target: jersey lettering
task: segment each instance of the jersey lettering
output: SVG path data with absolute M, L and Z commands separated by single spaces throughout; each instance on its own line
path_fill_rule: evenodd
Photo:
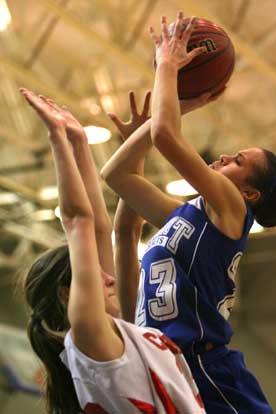
M 145 282 L 145 273 L 144 269 L 141 269 L 139 284 L 138 291 L 137 305 L 136 309 L 135 320 L 135 324 L 138 326 L 146 326 L 145 305 L 144 282 Z
M 169 239 L 166 246 L 173 254 L 176 254 L 178 247 L 182 237 L 189 239 L 193 233 L 195 229 L 195 228 L 191 223 L 184 219 L 179 217 L 176 222 L 172 226 L 175 231 L 171 237 Z
M 226 296 L 218 303 L 217 308 L 220 314 L 227 320 L 228 320 L 233 309 L 235 301 L 235 291 L 232 295 L 228 295 Z
M 183 218 L 176 216 L 171 219 L 163 228 L 159 230 L 157 234 L 149 241 L 148 246 L 146 252 L 152 248 L 156 246 L 160 246 L 165 247 L 174 254 L 176 254 L 178 247 L 182 237 L 189 239 L 194 232 L 195 228 L 192 224 Z M 170 237 L 166 236 L 172 227 L 174 231 Z
M 242 252 L 237 252 L 239 253 L 236 253 L 232 260 L 230 265 L 227 270 L 228 275 L 230 279 L 234 282 L 240 260 L 242 256 Z
M 148 307 L 150 315 L 152 318 L 159 321 L 171 319 L 177 317 L 179 313 L 178 308 L 176 296 L 176 271 L 174 261 L 173 259 L 169 258 L 151 264 L 149 279 L 149 284 L 154 285 L 158 285 L 156 289 L 155 298 L 148 301 Z

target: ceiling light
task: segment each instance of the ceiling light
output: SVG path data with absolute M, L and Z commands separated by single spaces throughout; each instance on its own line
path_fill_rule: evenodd
M 105 128 L 93 126 L 85 126 L 84 129 L 88 139 L 88 143 L 91 144 L 97 144 L 102 143 L 108 141 L 111 137 L 111 131 Z
M 55 216 L 60 219 L 61 219 L 60 207 L 58 206 L 57 206 L 54 211 Z
M 0 192 L 0 205 L 11 205 L 19 202 L 19 198 L 17 194 L 9 192 Z
M 250 230 L 250 234 L 252 234 L 259 233 L 264 231 L 264 227 L 263 227 L 260 225 L 255 221 L 254 222 Z
M 147 244 L 144 243 L 140 241 L 139 240 L 137 249 L 138 251 L 138 259 L 141 260 L 144 254 L 147 247 Z M 116 232 L 112 231 L 112 236 L 111 234 L 112 241 L 112 245 L 115 246 L 115 233 Z
M 172 195 L 181 196 L 189 196 L 197 194 L 197 192 L 186 180 L 182 179 L 174 181 L 173 181 L 167 184 L 166 189 L 167 192 Z
M 39 191 L 39 195 L 41 199 L 46 200 L 53 200 L 58 198 L 58 191 L 57 186 L 46 186 Z
M 9 9 L 5 0 L 0 0 L 0 31 L 2 31 L 6 30 L 8 26 L 11 22 L 11 15 Z
M 35 211 L 32 214 L 32 218 L 38 221 L 50 221 L 55 219 L 56 217 L 54 211 L 50 209 L 43 209 Z

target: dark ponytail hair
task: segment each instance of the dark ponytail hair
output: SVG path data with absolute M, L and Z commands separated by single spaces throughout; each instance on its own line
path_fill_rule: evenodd
M 250 177 L 249 184 L 256 188 L 261 192 L 261 196 L 259 200 L 256 205 L 252 206 L 253 213 L 257 222 L 264 227 L 271 227 L 276 226 L 276 156 L 270 151 L 263 149 L 265 157 L 266 163 L 266 167 L 264 168 L 256 165 L 254 175 Z
M 67 310 L 60 297 L 60 287 L 70 287 L 71 279 L 71 271 L 68 246 L 64 245 L 47 252 L 35 261 L 31 267 L 25 278 L 23 287 L 26 300 L 32 312 L 29 321 L 27 331 L 33 349 L 43 363 L 46 369 L 46 394 L 47 412 L 50 414 L 78 414 L 82 411 L 79 404 L 70 372 L 62 362 L 59 355 L 64 349 L 63 340 L 65 332 L 70 328 L 67 316 Z

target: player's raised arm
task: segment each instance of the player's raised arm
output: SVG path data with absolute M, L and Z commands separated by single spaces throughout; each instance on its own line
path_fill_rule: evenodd
M 109 274 L 114 276 L 114 270 L 113 253 L 111 239 L 112 223 L 107 210 L 101 187 L 100 178 L 98 174 L 91 150 L 90 150 L 87 137 L 84 129 L 67 107 L 57 105 L 53 100 L 42 96 L 40 96 L 46 103 L 59 113 L 64 118 L 65 122 L 67 136 L 72 146 L 75 159 L 83 182 L 93 210 L 96 218 L 95 223 L 95 231 L 100 264 L 103 270 Z
M 114 359 L 122 354 L 124 345 L 121 339 L 115 331 L 110 318 L 106 313 L 105 292 L 105 280 L 108 276 L 103 277 L 99 261 L 95 232 L 95 216 L 81 176 L 73 154 L 72 148 L 66 134 L 66 121 L 62 114 L 46 102 L 31 92 L 22 88 L 21 92 L 30 105 L 34 108 L 50 132 L 49 139 L 54 158 L 58 186 L 61 215 L 69 247 L 72 276 L 68 305 L 68 317 L 71 327 L 73 340 L 78 348 L 88 356 L 100 360 Z M 108 295 L 112 295 L 111 283 L 109 285 Z
M 147 94 L 144 104 L 142 116 L 138 115 L 134 97 L 131 93 L 130 97 L 131 123 L 137 125 L 132 134 L 115 153 L 102 169 L 101 174 L 109 186 L 132 208 L 141 216 L 149 222 L 158 227 L 162 226 L 166 218 L 180 203 L 166 195 L 155 186 L 146 180 L 141 174 L 145 157 L 152 147 L 150 132 L 151 121 L 148 117 L 148 112 L 149 108 Z M 119 119 L 112 114 L 112 119 L 121 132 L 125 130 L 124 125 Z
M 125 320 L 129 322 L 134 322 L 135 311 L 140 271 L 140 265 L 138 259 L 138 244 L 141 236 L 143 224 L 143 219 L 139 216 L 120 198 L 117 208 L 114 220 L 115 244 L 115 266 L 117 278 L 119 299 L 121 307 L 122 317 Z
M 123 319 L 130 322 L 134 321 L 137 291 L 139 279 L 140 266 L 138 260 L 138 243 L 141 235 L 143 220 L 135 211 L 128 206 L 126 202 L 120 199 L 118 203 L 116 213 L 114 219 L 115 247 L 115 265 L 118 287 L 118 291 L 122 315 Z M 129 94 L 129 98 L 131 113 L 131 117 L 128 122 L 124 122 L 118 118 L 115 114 L 109 114 L 111 119 L 117 127 L 123 141 L 127 140 L 133 133 L 140 126 L 149 118 L 149 110 L 151 93 L 149 91 L 145 97 L 142 113 L 138 113 L 135 96 L 132 90 Z M 137 167 L 137 172 L 143 177 L 144 164 L 143 159 Z
M 161 18 L 161 36 L 157 36 L 151 27 L 150 32 L 156 48 L 156 62 L 157 66 L 153 94 L 151 133 L 153 143 L 168 160 L 179 172 L 204 198 L 210 205 L 218 217 L 231 221 L 232 232 L 231 236 L 236 237 L 242 230 L 243 220 L 246 214 L 246 206 L 238 189 L 228 178 L 208 167 L 200 156 L 190 144 L 184 139 L 180 140 L 181 134 L 181 125 L 180 120 L 181 116 L 177 90 L 177 76 L 178 70 L 204 51 L 202 47 L 196 48 L 189 52 L 187 50 L 187 44 L 193 29 L 193 20 L 191 20 L 187 28 L 183 32 L 183 15 L 180 11 L 175 25 L 173 35 L 169 35 L 166 17 Z M 234 215 L 234 211 L 239 213 Z

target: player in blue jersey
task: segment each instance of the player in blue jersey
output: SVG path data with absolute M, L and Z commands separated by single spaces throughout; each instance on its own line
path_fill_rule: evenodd
M 233 332 L 227 320 L 234 304 L 235 290 L 235 276 L 238 264 L 244 250 L 247 237 L 254 218 L 262 225 L 268 227 L 276 225 L 276 159 L 273 153 L 256 147 L 242 150 L 234 155 L 222 155 L 219 160 L 208 167 L 188 141 L 178 139 L 181 135 L 180 115 L 209 102 L 211 96 L 206 94 L 199 98 L 179 105 L 177 94 L 177 72 L 203 50 L 196 49 L 188 53 L 185 48 L 193 28 L 193 22 L 183 31 L 183 17 L 180 12 L 171 38 L 169 34 L 166 19 L 162 18 L 162 36 L 157 36 L 151 28 L 151 34 L 156 46 L 156 60 L 157 64 L 153 96 L 152 119 L 145 122 L 116 153 L 103 169 L 102 174 L 110 186 L 140 215 L 160 229 L 150 242 L 142 261 L 138 301 L 136 311 L 136 323 L 159 328 L 180 345 L 187 358 L 209 414 L 268 414 L 272 411 L 255 378 L 246 368 L 241 352 L 229 350 L 226 346 L 230 341 Z M 154 144 L 186 180 L 196 188 L 200 196 L 192 202 L 183 204 L 167 196 L 140 175 L 137 167 Z

